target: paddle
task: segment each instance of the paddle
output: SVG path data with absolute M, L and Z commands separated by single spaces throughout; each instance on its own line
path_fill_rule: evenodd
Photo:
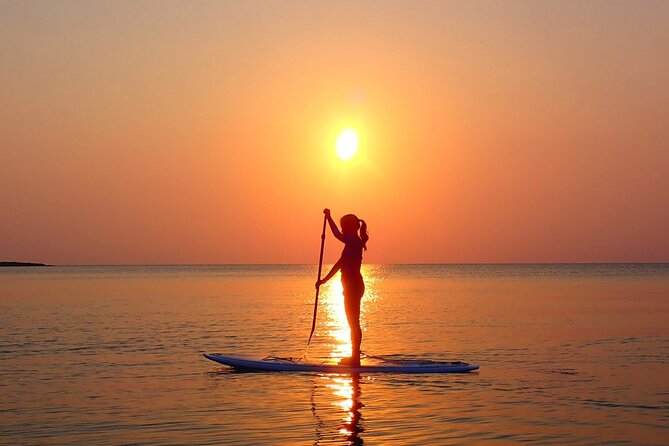
M 320 255 L 319 259 L 318 274 L 318 282 L 321 278 L 322 267 L 324 248 L 326 229 L 327 215 L 324 215 L 322 232 L 321 237 Z M 315 330 L 318 303 L 319 293 L 319 285 L 316 290 L 314 306 L 313 317 L 311 330 L 304 357 L 306 357 L 311 340 Z

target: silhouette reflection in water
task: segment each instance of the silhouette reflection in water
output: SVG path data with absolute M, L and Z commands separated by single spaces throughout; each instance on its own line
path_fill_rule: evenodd
M 346 401 L 346 407 L 342 406 L 343 409 L 348 411 L 344 423 L 340 428 L 339 432 L 345 436 L 349 445 L 362 445 L 365 441 L 358 435 L 364 431 L 361 421 L 362 417 L 360 410 L 364 405 L 360 400 L 361 393 L 360 384 L 360 374 L 351 374 L 346 390 L 349 392 L 349 397 Z
M 364 405 L 361 401 L 361 376 L 357 374 L 321 375 L 314 379 L 311 400 L 312 415 L 316 421 L 316 436 L 315 445 L 332 443 L 350 445 L 363 445 L 364 441 L 360 434 L 364 431 L 361 409 Z M 349 327 L 343 300 L 343 286 L 340 281 L 335 280 L 328 283 L 324 290 L 322 305 L 324 315 L 323 326 L 325 333 L 326 347 L 331 358 L 351 357 L 352 347 Z M 366 265 L 361 270 L 368 288 L 360 308 L 363 315 L 377 299 L 376 285 L 377 279 L 374 268 Z M 332 406 L 336 407 L 336 418 L 332 419 Z
M 327 431 L 331 429 L 320 414 L 321 410 L 317 404 L 318 382 L 325 379 L 325 387 L 335 399 L 331 404 L 338 407 L 340 423 L 336 431 L 342 436 L 342 444 L 349 445 L 363 445 L 364 441 L 360 435 L 364 430 L 361 409 L 365 405 L 361 402 L 360 373 L 343 375 L 324 375 L 315 380 L 311 398 L 312 414 L 316 420 L 316 439 L 313 445 L 318 445 L 328 437 Z

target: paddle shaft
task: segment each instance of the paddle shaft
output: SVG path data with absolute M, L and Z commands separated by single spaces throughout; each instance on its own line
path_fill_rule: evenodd
M 318 271 L 318 281 L 320 281 L 321 277 L 323 259 L 325 238 L 326 230 L 327 219 L 327 215 L 324 215 L 322 231 Z M 310 344 L 313 335 L 315 330 L 318 304 L 320 286 L 317 286 L 316 289 L 314 306 L 312 324 L 311 330 L 309 338 L 305 352 L 305 356 Z

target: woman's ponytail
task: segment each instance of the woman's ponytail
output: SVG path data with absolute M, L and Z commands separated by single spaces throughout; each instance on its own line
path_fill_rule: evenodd
M 360 231 L 360 236 L 363 243 L 363 247 L 365 251 L 367 248 L 366 244 L 369 238 L 367 230 L 367 225 L 365 221 L 361 219 L 359 220 L 361 224 Z

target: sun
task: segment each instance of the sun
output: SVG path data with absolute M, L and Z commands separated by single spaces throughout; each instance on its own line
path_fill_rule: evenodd
M 359 139 L 356 131 L 350 128 L 347 128 L 340 133 L 337 139 L 336 144 L 336 152 L 340 159 L 344 160 L 348 160 L 352 158 L 357 152 L 359 143 Z

